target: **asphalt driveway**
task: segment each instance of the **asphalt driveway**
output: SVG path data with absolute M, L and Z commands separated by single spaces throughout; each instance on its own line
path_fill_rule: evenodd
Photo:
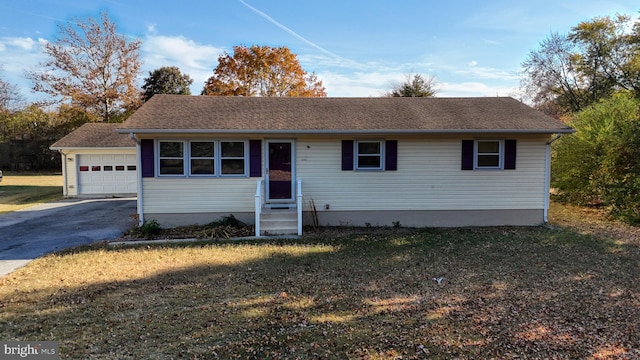
M 99 241 L 118 238 L 135 224 L 133 216 L 136 212 L 136 198 L 114 198 L 112 199 L 89 199 L 85 200 L 73 199 L 40 205 L 7 214 L 0 214 L 0 276 L 6 275 L 36 258 L 49 253 L 72 247 L 89 244 Z

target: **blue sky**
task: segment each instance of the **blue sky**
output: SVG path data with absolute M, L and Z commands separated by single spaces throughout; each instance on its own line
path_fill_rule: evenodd
M 141 60 L 143 64 L 140 82 L 152 70 L 164 66 L 176 66 L 195 80 L 191 92 L 198 95 L 216 66 L 218 56 L 225 51 L 231 53 L 234 45 L 253 45 L 286 46 L 294 52 L 305 70 L 316 73 L 325 85 L 328 95 L 336 97 L 379 96 L 412 73 L 435 76 L 440 97 L 481 96 L 518 96 L 520 65 L 530 51 L 553 32 L 567 33 L 571 27 L 595 17 L 621 13 L 637 17 L 640 6 L 636 0 L 555 0 L 520 1 L 506 0 L 488 1 L 466 0 L 433 1 L 425 0 L 325 0 L 319 1 L 263 0 L 187 1 L 108 0 L 104 1 L 38 0 L 2 1 L 0 5 L 0 62 L 2 79 L 19 86 L 21 93 L 30 100 L 38 97 L 30 92 L 30 82 L 24 78 L 24 71 L 37 68 L 43 59 L 39 44 L 53 39 L 59 24 L 76 19 L 97 18 L 100 11 L 107 11 L 121 34 L 142 40 Z

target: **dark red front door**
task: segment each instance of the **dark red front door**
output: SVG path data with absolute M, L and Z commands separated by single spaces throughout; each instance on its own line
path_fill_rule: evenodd
M 268 142 L 268 200 L 293 200 L 293 187 L 292 160 L 292 142 Z

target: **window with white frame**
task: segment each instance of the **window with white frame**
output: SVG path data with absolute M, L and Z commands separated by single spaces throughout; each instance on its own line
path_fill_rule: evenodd
M 355 148 L 356 152 L 355 156 L 356 162 L 356 170 L 381 170 L 383 162 L 382 154 L 383 154 L 383 141 L 357 141 Z
M 475 143 L 476 147 L 475 152 L 475 168 L 480 169 L 500 169 L 502 166 L 502 141 L 498 140 L 477 140 Z
M 220 141 L 221 175 L 246 175 L 246 157 L 245 142 L 239 141 Z
M 174 140 L 158 140 L 158 168 L 157 172 L 158 176 L 181 176 L 206 177 L 239 176 L 247 176 L 247 141 L 205 140 L 180 141 Z
M 215 175 L 215 141 L 190 141 L 190 175 Z
M 184 141 L 159 141 L 159 157 L 158 155 L 159 163 L 158 170 L 160 175 L 185 175 L 185 156 Z

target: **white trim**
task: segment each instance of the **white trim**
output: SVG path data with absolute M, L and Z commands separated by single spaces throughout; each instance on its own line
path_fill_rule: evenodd
M 475 139 L 474 142 L 474 159 L 473 157 L 474 163 L 474 170 L 500 170 L 504 169 L 504 156 L 505 158 L 504 149 L 504 139 Z M 498 153 L 481 153 L 487 155 L 498 155 L 498 166 L 478 166 L 478 158 L 480 154 L 478 150 L 478 146 L 480 142 L 498 142 L 499 146 Z
M 156 150 L 154 155 L 155 161 L 156 169 L 155 173 L 156 177 L 169 178 L 183 177 L 187 177 L 187 164 L 188 160 L 187 151 L 187 147 L 188 141 L 184 140 L 170 139 L 155 139 L 155 148 Z M 160 167 L 161 159 L 161 143 L 178 143 L 182 144 L 182 155 L 183 167 L 182 174 L 161 174 L 161 165 Z M 178 157 L 163 157 L 166 159 L 181 159 Z
M 364 140 L 355 140 L 353 154 L 354 152 L 354 163 L 353 167 L 355 171 L 382 171 L 386 170 L 384 166 L 385 162 L 384 155 L 385 157 L 385 150 L 386 140 L 374 140 L 376 139 L 369 140 Z M 377 143 L 381 146 L 379 146 L 380 154 L 379 152 L 380 163 L 379 167 L 359 167 L 359 159 L 360 155 L 359 150 L 359 143 Z M 376 157 L 376 154 L 361 154 L 364 156 L 371 155 Z
M 266 139 L 265 144 L 265 148 L 264 152 L 265 156 L 265 166 L 264 170 L 265 186 L 265 201 L 271 203 L 289 203 L 295 201 L 296 185 L 296 143 L 295 139 Z M 288 199 L 271 199 L 269 196 L 269 149 L 269 143 L 291 143 L 291 197 Z
M 139 226 L 142 226 L 144 223 L 143 198 L 142 164 L 141 142 L 136 140 L 137 176 L 138 187 L 137 190 L 137 207 Z
M 157 178 L 245 178 L 249 177 L 249 140 L 245 139 L 154 139 L 154 156 L 155 172 L 154 176 Z M 191 174 L 191 142 L 214 142 L 214 174 Z M 183 147 L 183 174 L 160 174 L 160 142 L 173 142 L 182 143 Z M 243 155 L 244 164 L 243 168 L 244 172 L 241 174 L 222 174 L 222 143 L 238 142 L 243 144 Z M 232 158 L 228 157 L 225 159 L 241 159 L 239 158 Z M 174 159 L 171 157 L 164 157 L 167 159 Z M 175 159 L 179 159 L 177 156 Z
M 261 236 L 261 230 L 260 226 L 261 220 L 261 213 L 263 204 L 262 201 L 263 200 L 262 195 L 262 191 L 264 180 L 262 179 L 258 179 L 256 187 L 256 192 L 254 197 L 255 205 L 254 223 L 255 233 L 256 238 Z
M 215 140 L 218 146 L 217 151 L 218 155 L 217 159 L 217 163 L 218 169 L 216 177 L 227 178 L 234 178 L 232 177 L 240 178 L 249 177 L 249 141 L 244 139 L 219 139 Z M 226 159 L 240 159 L 236 157 L 228 157 L 224 158 L 222 155 L 222 143 L 231 143 L 234 142 L 243 142 L 243 157 L 244 163 L 243 167 L 244 171 L 242 174 L 222 174 L 222 161 Z
M 297 230 L 298 236 L 301 236 L 303 232 L 303 203 L 302 184 L 302 180 L 298 178 L 296 182 L 296 198 L 297 220 Z
M 63 160 L 62 170 L 63 182 L 63 196 L 68 196 L 68 184 L 67 165 L 68 167 L 67 160 L 67 156 L 62 150 L 58 150 Z
M 219 174 L 218 171 L 219 170 L 216 165 L 217 161 L 216 160 L 219 156 L 220 153 L 215 140 L 205 139 L 192 139 L 187 142 L 189 151 L 188 162 L 188 173 L 187 171 L 189 177 L 215 177 Z M 195 157 L 195 158 L 191 156 L 191 146 L 193 142 L 198 143 L 213 143 L 213 156 L 209 157 Z M 213 174 L 196 174 L 192 173 L 192 166 L 191 161 L 195 159 L 196 160 L 213 160 Z

